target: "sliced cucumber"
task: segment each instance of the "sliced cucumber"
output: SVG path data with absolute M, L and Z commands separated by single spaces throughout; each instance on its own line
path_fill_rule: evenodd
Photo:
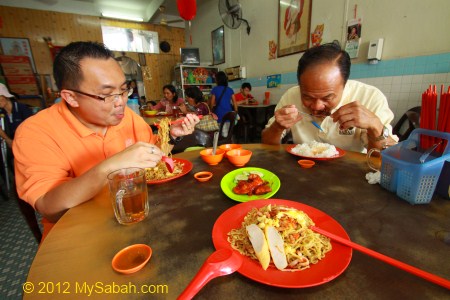
M 250 174 L 254 174 L 259 176 L 259 177 L 263 178 L 264 174 L 258 171 L 250 171 Z
M 244 181 L 248 179 L 248 176 L 244 174 L 240 174 L 236 175 L 234 180 L 237 184 L 237 181 L 244 180 Z

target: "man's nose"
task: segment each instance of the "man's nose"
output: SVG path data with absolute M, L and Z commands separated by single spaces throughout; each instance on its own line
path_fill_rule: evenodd
M 324 102 L 319 99 L 314 101 L 313 101 L 310 107 L 311 111 L 312 110 L 320 111 L 324 109 L 325 107 Z

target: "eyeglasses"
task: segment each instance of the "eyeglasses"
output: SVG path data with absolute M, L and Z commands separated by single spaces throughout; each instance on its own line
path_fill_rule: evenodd
M 67 90 L 86 96 L 90 97 L 94 99 L 102 101 L 105 103 L 111 103 L 117 100 L 120 96 L 122 99 L 129 96 L 133 93 L 133 88 L 132 88 L 122 91 L 121 93 L 108 95 L 106 96 L 100 96 L 91 94 L 76 90 L 70 89 Z

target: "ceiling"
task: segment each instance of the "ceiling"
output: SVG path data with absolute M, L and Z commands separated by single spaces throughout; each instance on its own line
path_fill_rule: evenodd
M 83 15 L 100 16 L 103 14 L 110 14 L 140 18 L 147 22 L 159 24 L 163 18 L 167 21 L 168 26 L 185 28 L 185 22 L 180 18 L 176 3 L 176 0 L 2 0 L 0 5 L 7 6 L 52 11 L 70 13 Z M 159 8 L 162 4 L 165 7 L 164 14 L 161 13 Z

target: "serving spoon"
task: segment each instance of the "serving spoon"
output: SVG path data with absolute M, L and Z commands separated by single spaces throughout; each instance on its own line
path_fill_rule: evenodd
M 241 267 L 243 260 L 241 256 L 237 252 L 230 249 L 219 249 L 210 255 L 206 260 L 198 272 L 189 284 L 177 299 L 182 300 L 188 299 L 192 299 L 211 279 L 221 276 L 228 275 L 233 273 Z
M 310 229 L 331 239 L 342 244 L 350 247 L 356 250 L 396 267 L 443 287 L 450 289 L 450 281 L 446 279 L 425 271 L 417 268 L 375 251 L 358 244 L 315 226 L 310 226 Z

